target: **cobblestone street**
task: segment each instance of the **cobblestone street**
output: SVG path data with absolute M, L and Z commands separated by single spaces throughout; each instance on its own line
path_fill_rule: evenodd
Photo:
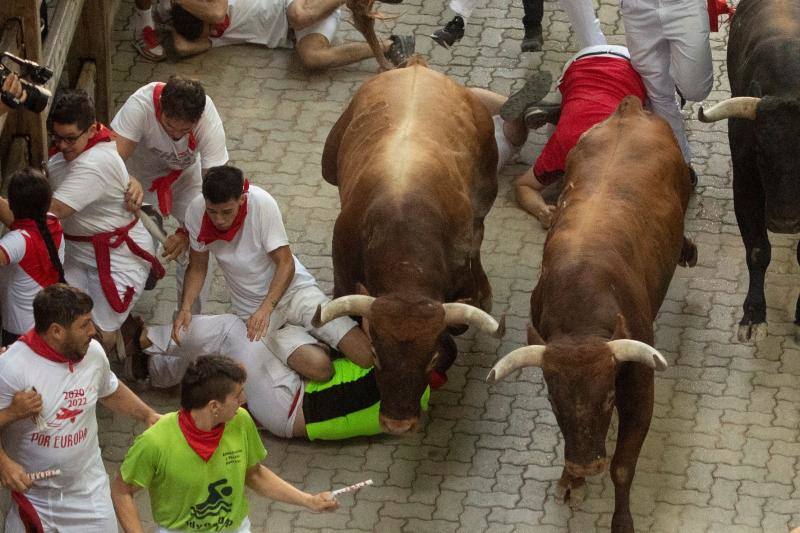
M 469 333 L 459 339 L 460 354 L 444 388 L 432 394 L 429 414 L 419 433 L 407 438 L 384 436 L 338 443 L 289 442 L 264 434 L 268 467 L 305 490 L 321 491 L 372 478 L 376 485 L 340 498 L 341 508 L 334 514 L 315 514 L 252 496 L 250 517 L 256 532 L 359 531 L 396 532 L 577 532 L 608 531 L 613 511 L 615 489 L 608 474 L 589 480 L 586 500 L 577 511 L 555 501 L 555 489 L 564 463 L 563 440 L 550 407 L 540 369 L 528 369 L 493 387 L 483 381 L 496 359 L 524 343 L 531 290 L 537 281 L 545 230 L 515 204 L 511 182 L 536 157 L 546 137 L 533 131 L 517 165 L 508 165 L 500 179 L 500 193 L 487 219 L 482 258 L 494 292 L 494 316 L 506 313 L 508 332 L 501 341 Z M 773 259 L 767 277 L 769 337 L 756 344 L 738 344 L 735 332 L 747 286 L 744 250 L 734 218 L 726 121 L 704 125 L 694 119 L 699 103 L 685 108 L 700 183 L 689 207 L 686 232 L 697 244 L 700 259 L 694 269 L 678 269 L 656 323 L 656 344 L 671 366 L 656 377 L 655 411 L 630 494 L 637 532 L 784 532 L 800 523 L 799 437 L 800 349 L 794 341 L 793 315 L 799 277 L 794 238 L 772 235 Z M 179 63 L 149 63 L 137 56 L 130 39 L 131 2 L 125 2 L 117 15 L 114 37 L 114 92 L 117 108 L 139 86 L 177 73 L 200 77 L 224 121 L 232 163 L 243 169 L 250 180 L 268 190 L 279 202 L 294 252 L 329 294 L 332 290 L 331 235 L 338 208 L 338 191 L 320 178 L 320 160 L 325 137 L 358 86 L 378 70 L 374 60 L 316 75 L 303 72 L 291 51 L 239 46 L 219 49 Z M 381 11 L 402 16 L 377 25 L 378 34 L 415 33 L 418 51 L 437 69 L 466 84 L 506 94 L 522 86 L 528 74 L 544 68 L 558 78 L 564 62 L 578 49 L 566 17 L 554 1 L 545 2 L 545 52 L 520 54 L 522 6 L 516 1 L 474 11 L 463 41 L 447 51 L 426 37 L 452 16 L 441 0 L 406 0 L 398 6 L 376 4 Z M 112 476 L 140 427 L 101 409 L 100 431 L 104 457 Z M 176 303 L 174 268 L 171 276 L 142 298 L 135 309 L 154 325 L 170 322 Z M 729 96 L 725 59 L 726 26 L 712 37 L 716 82 L 708 103 Z M 604 2 L 598 8 L 604 29 L 613 44 L 624 44 L 617 2 Z M 218 272 L 207 312 L 225 312 L 229 303 L 224 281 Z M 143 397 L 163 412 L 177 408 L 177 397 L 148 390 Z M 362 39 L 347 21 L 338 32 L 343 41 Z M 151 520 L 145 494 L 136 496 L 145 517 Z M 609 452 L 613 451 L 616 422 L 611 423 Z

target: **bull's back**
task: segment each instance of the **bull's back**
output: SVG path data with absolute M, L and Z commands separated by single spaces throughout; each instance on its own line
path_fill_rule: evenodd
M 742 0 L 737 6 L 736 13 L 732 20 L 728 46 L 728 67 L 732 96 L 755 96 L 751 92 L 751 84 L 754 80 L 758 82 L 763 93 L 777 95 L 786 90 L 796 90 L 797 82 L 800 76 L 800 4 L 797 0 Z
M 558 217 L 548 236 L 542 266 L 554 271 L 574 263 L 597 263 L 598 267 L 621 276 L 636 290 L 645 291 L 653 312 L 657 311 L 680 256 L 683 234 L 683 221 L 690 190 L 688 171 L 669 125 L 660 117 L 643 111 L 637 98 L 627 97 L 611 117 L 588 131 L 568 156 L 564 192 L 560 199 Z
M 428 190 L 439 188 L 457 194 L 460 189 L 468 198 L 477 160 L 488 137 L 493 138 L 493 124 L 488 112 L 462 87 L 447 77 L 426 67 L 419 65 L 385 72 L 369 80 L 358 90 L 349 107 L 350 121 L 343 133 L 339 146 L 338 163 L 339 184 L 343 203 L 354 188 L 360 191 L 359 197 L 369 190 L 385 193 Z

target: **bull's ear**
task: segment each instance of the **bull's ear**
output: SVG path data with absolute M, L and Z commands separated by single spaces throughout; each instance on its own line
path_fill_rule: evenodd
M 759 98 L 763 97 L 762 96 L 762 90 L 760 85 L 757 80 L 752 80 L 748 89 L 748 96 Z
M 356 292 L 357 294 L 369 296 L 370 295 L 368 291 L 364 285 L 360 282 L 357 282 L 356 287 Z
M 527 341 L 529 345 L 544 345 L 546 344 L 538 332 L 533 325 L 529 322 L 527 330 Z
M 626 321 L 624 317 L 621 313 L 618 313 L 616 319 L 615 329 L 611 340 L 630 339 L 631 335 Z

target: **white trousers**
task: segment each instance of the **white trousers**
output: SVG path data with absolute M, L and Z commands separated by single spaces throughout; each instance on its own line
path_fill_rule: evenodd
M 578 41 L 579 47 L 582 49 L 591 46 L 604 45 L 608 43 L 601 29 L 599 19 L 597 18 L 592 0 L 559 0 L 559 5 L 566 13 Z
M 686 100 L 701 101 L 709 94 L 713 84 L 712 60 L 709 39 L 709 20 L 705 0 L 620 0 L 621 11 L 625 28 L 627 46 L 630 52 L 632 64 L 642 77 L 652 110 L 667 120 L 672 128 L 686 161 L 690 161 L 691 153 L 675 91 L 676 86 Z
M 248 341 L 246 324 L 235 315 L 198 315 L 193 317 L 189 327 L 181 336 L 181 346 L 177 345 L 171 338 L 172 325 L 148 327 L 147 338 L 154 344 L 144 351 L 150 356 L 148 366 L 152 386 L 169 387 L 180 382 L 189 364 L 198 357 L 212 355 L 227 355 L 241 364 L 248 374 L 245 389 L 249 411 L 262 426 L 275 435 L 282 437 L 291 437 L 294 420 L 299 410 L 299 404 L 289 413 L 294 399 L 299 393 L 298 402 L 302 397 L 304 388 L 302 378 L 281 361 L 260 341 Z
M 487 0 L 450 0 L 449 5 L 450 9 L 467 20 L 476 7 L 481 7 L 486 6 Z

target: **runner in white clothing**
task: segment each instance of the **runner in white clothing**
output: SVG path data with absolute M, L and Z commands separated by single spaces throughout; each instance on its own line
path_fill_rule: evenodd
M 303 65 L 309 69 L 324 69 L 345 65 L 373 57 L 373 53 L 366 42 L 350 43 L 333 46 L 332 42 L 341 17 L 340 8 L 346 0 L 173 0 L 171 12 L 172 38 L 175 53 L 181 56 L 194 55 L 208 50 L 213 47 L 247 43 L 264 45 L 273 48 L 290 48 L 294 46 Z M 398 65 L 413 53 L 413 36 L 393 36 L 382 42 L 383 50 L 387 58 Z M 164 44 L 169 49 L 169 44 L 165 39 Z
M 0 409 L 13 408 L 23 391 L 34 391 L 41 395 L 41 408 L 35 417 L 18 418 L 1 416 L 0 479 L 3 486 L 11 490 L 14 503 L 6 518 L 5 533 L 23 533 L 27 531 L 58 531 L 62 533 L 105 533 L 117 531 L 117 523 L 110 497 L 109 482 L 100 454 L 95 411 L 98 400 L 110 409 L 133 417 L 149 425 L 158 420 L 159 415 L 145 404 L 114 376 L 100 343 L 91 339 L 95 332 L 91 317 L 92 300 L 78 289 L 57 283 L 41 291 L 34 301 L 35 327 L 14 343 L 0 359 Z M 58 469 L 62 473 L 48 479 L 32 481 L 27 473 Z
M 59 150 L 48 161 L 49 177 L 54 189 L 51 211 L 62 220 L 66 241 L 65 279 L 72 285 L 86 291 L 94 301 L 93 319 L 100 332 L 103 345 L 107 351 L 113 346 L 116 338 L 115 332 L 125 320 L 131 307 L 139 298 L 151 267 L 159 278 L 165 273 L 155 256 L 151 238 L 141 222 L 131 214 L 125 198 L 129 185 L 128 173 L 107 128 L 96 121 L 93 104 L 83 91 L 64 91 L 54 103 L 48 121 L 54 148 Z
M 279 209 L 274 199 L 263 189 L 247 185 L 239 168 L 225 166 L 210 169 L 203 183 L 203 195 L 194 200 L 187 211 L 186 225 L 191 241 L 190 262 L 185 281 L 181 308 L 174 321 L 173 336 L 177 342 L 192 320 L 190 305 L 206 278 L 209 253 L 214 255 L 226 279 L 231 295 L 233 312 L 246 321 L 248 337 L 252 340 L 263 339 L 269 350 L 277 356 L 273 377 L 277 384 L 290 372 L 289 367 L 304 376 L 317 381 L 326 381 L 332 376 L 332 365 L 327 352 L 317 339 L 337 348 L 347 357 L 362 367 L 371 367 L 373 359 L 372 347 L 362 330 L 349 318 L 333 321 L 320 328 L 310 326 L 317 305 L 329 301 L 310 274 L 291 253 Z
M 111 123 L 119 153 L 124 160 L 129 173 L 139 181 L 145 191 L 144 202 L 152 206 L 148 213 L 157 212 L 164 216 L 173 215 L 181 226 L 167 239 L 161 256 L 174 260 L 188 250 L 188 237 L 183 227 L 187 205 L 201 192 L 201 174 L 209 168 L 227 163 L 228 159 L 225 134 L 222 122 L 211 98 L 207 96 L 200 81 L 173 76 L 166 83 L 156 82 L 145 85 L 128 98 Z M 182 286 L 186 265 L 179 263 L 177 269 L 178 288 Z M 200 313 L 200 300 L 192 310 Z M 200 299 L 204 300 L 208 290 L 206 285 Z
M 8 201 L 0 197 L 0 221 L 12 230 L 0 239 L 0 268 L 0 286 L 0 313 L 2 317 L 2 346 L 7 346 L 33 327 L 34 321 L 32 306 L 33 299 L 41 289 L 55 283 L 64 282 L 63 262 L 64 258 L 63 228 L 55 215 L 46 213 L 52 201 L 52 188 L 41 170 L 27 168 L 14 173 L 9 180 Z

